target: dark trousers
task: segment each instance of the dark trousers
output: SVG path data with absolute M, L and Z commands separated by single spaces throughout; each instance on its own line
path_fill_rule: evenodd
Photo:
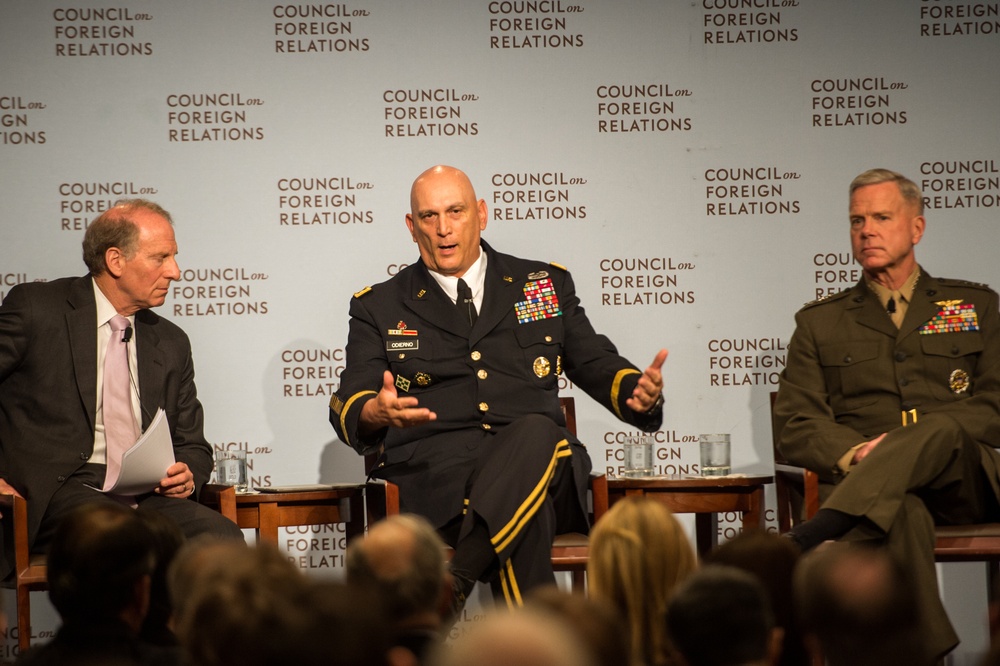
M 567 431 L 546 417 L 532 414 L 506 426 L 502 432 L 484 439 L 484 449 L 467 484 L 465 513 L 442 530 L 444 538 L 454 546 L 483 548 L 485 544 L 469 544 L 462 538 L 472 533 L 476 521 L 486 525 L 490 547 L 495 554 L 497 568 L 488 570 L 487 576 L 497 600 L 502 600 L 510 607 L 520 606 L 525 592 L 535 587 L 555 583 L 551 560 L 551 547 L 556 534 L 575 531 L 586 532 L 589 528 L 581 497 L 591 465 L 583 447 L 570 442 Z
M 105 465 L 87 464 L 71 476 L 52 497 L 41 522 L 40 528 L 32 548 L 32 552 L 45 552 L 60 521 L 68 513 L 82 504 L 98 502 L 120 502 L 114 498 L 96 490 L 92 486 L 100 487 L 104 483 Z M 209 534 L 224 538 L 243 539 L 242 531 L 232 522 L 216 511 L 200 504 L 192 498 L 181 499 L 165 497 L 152 493 L 136 497 L 138 506 L 161 512 L 177 523 L 185 537 L 190 538 L 204 534 Z

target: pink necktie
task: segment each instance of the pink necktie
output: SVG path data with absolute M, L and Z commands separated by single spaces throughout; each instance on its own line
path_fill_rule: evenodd
M 116 315 L 109 321 L 112 331 L 106 353 L 103 377 L 103 416 L 106 444 L 107 470 L 104 490 L 111 488 L 118 480 L 123 454 L 136 442 L 138 435 L 131 400 L 127 345 L 123 340 L 125 330 L 129 325 L 128 319 L 120 315 Z

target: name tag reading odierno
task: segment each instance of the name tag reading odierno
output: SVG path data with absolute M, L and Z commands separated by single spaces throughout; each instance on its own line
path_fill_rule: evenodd
M 386 351 L 410 351 L 419 349 L 419 340 L 398 340 L 400 341 L 391 340 L 386 342 Z

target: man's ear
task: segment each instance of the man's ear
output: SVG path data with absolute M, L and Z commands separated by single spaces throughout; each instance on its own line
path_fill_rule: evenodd
M 111 247 L 106 250 L 104 258 L 106 271 L 113 277 L 117 278 L 121 276 L 123 272 L 126 259 L 120 249 L 116 247 Z

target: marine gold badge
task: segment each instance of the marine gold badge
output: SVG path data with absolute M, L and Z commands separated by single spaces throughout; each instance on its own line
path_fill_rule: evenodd
M 964 370 L 960 369 L 956 369 L 951 374 L 949 378 L 949 386 L 953 393 L 958 394 L 966 392 L 970 385 L 970 378 L 968 373 Z
M 550 362 L 547 358 L 540 356 L 533 361 L 533 370 L 537 377 L 543 378 L 550 374 L 551 370 L 551 366 Z

